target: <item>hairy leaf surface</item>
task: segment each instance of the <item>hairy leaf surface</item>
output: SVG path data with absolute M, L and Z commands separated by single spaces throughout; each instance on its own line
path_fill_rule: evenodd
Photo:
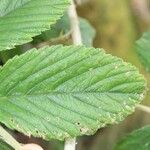
M 146 34 L 145 32 L 141 39 L 137 41 L 137 51 L 140 57 L 143 64 L 149 72 L 150 70 L 150 32 L 147 32 Z
M 109 124 L 117 123 L 122 120 L 128 115 L 133 112 L 136 104 L 140 102 L 145 88 L 145 81 L 142 75 L 140 75 L 137 69 L 130 64 L 124 62 L 120 59 L 107 54 L 101 49 L 87 48 L 83 46 L 68 46 L 64 47 L 60 45 L 58 46 L 46 47 L 38 50 L 34 48 L 21 56 L 17 56 L 7 62 L 0 70 L 0 121 L 10 128 L 15 129 L 28 135 L 32 135 L 49 139 L 53 138 L 61 140 L 68 138 L 86 134 L 87 135 L 95 133 L 96 130 Z
M 41 34 L 41 32 L 49 29 L 51 24 L 53 24 L 61 17 L 69 4 L 68 1 L 70 0 L 1 0 L 0 3 L 0 51 L 8 49 L 14 48 L 15 45 L 20 45 L 28 42 L 32 40 L 32 37 Z
M 150 125 L 146 126 L 133 132 L 119 142 L 116 148 L 116 150 L 150 150 Z

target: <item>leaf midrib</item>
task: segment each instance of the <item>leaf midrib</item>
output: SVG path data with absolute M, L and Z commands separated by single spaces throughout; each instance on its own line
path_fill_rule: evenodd
M 101 91 L 103 92 L 97 91 L 76 91 L 72 92 L 58 91 L 49 91 L 51 92 L 36 93 L 26 94 L 16 93 L 16 95 L 7 95 L 5 96 L 1 95 L 0 98 L 8 98 L 23 97 L 35 97 L 42 96 L 53 95 L 57 95 L 55 96 L 60 95 L 82 95 L 86 94 L 84 95 L 91 94 L 100 94 L 98 95 L 103 94 L 110 94 L 121 95 L 125 95 L 129 94 L 128 95 L 132 94 L 136 95 L 135 94 L 139 95 L 139 93 L 129 92 L 131 93 L 127 92 L 129 93 L 122 92 L 118 92 L 110 91 L 106 92 L 105 90 L 105 92 Z

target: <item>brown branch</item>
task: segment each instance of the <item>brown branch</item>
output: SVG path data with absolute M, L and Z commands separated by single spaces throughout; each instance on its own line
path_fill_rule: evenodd
M 48 45 L 53 45 L 59 43 L 63 43 L 65 41 L 70 39 L 72 31 L 71 33 L 71 31 L 59 37 L 50 39 L 50 40 L 43 42 L 40 43 L 36 45 L 36 48 L 40 48 L 45 46 Z
M 139 106 L 138 104 L 136 108 L 143 111 L 147 113 L 150 113 L 150 107 L 139 104 Z

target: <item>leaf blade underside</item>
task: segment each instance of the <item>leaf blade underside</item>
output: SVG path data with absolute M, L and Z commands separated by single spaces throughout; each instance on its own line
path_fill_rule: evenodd
M 139 74 L 137 69 L 130 64 L 124 62 L 120 59 L 107 54 L 101 49 L 87 48 L 83 46 L 68 46 L 64 47 L 58 44 L 58 46 L 46 47 L 39 50 L 33 49 L 20 56 L 17 56 L 7 62 L 0 71 L 0 122 L 4 123 L 6 126 L 12 129 L 16 129 L 24 134 L 38 136 L 48 140 L 52 138 L 63 140 L 68 138 L 86 134 L 87 135 L 95 133 L 96 130 L 109 124 L 117 123 L 125 118 L 126 116 L 134 111 L 135 105 L 139 103 L 145 88 L 145 81 L 142 75 Z
M 0 51 L 14 48 L 17 45 L 19 45 L 32 41 L 32 37 L 33 37 L 42 33 L 40 32 L 50 29 L 50 25 L 54 24 L 63 14 L 69 4 L 68 0 L 39 0 L 1 0 L 0 3 Z

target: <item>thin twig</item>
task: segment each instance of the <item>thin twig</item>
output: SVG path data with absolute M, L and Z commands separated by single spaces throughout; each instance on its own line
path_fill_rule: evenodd
M 139 106 L 138 104 L 136 108 L 143 111 L 147 113 L 150 113 L 150 107 L 139 104 Z
M 72 38 L 74 46 L 75 45 L 82 45 L 82 39 L 80 30 L 78 16 L 76 11 L 76 7 L 74 3 L 74 2 L 73 0 L 69 9 L 68 13 L 70 20 L 70 25 L 72 33 Z
M 76 145 L 76 139 L 74 138 L 72 139 L 66 140 L 64 150 L 75 150 L 76 148 L 75 149 Z
M 76 7 L 73 0 L 72 0 L 71 5 L 68 12 L 70 23 L 70 27 L 72 32 L 72 36 L 73 44 L 76 45 L 82 45 L 82 41 L 81 32 L 80 30 L 78 16 L 76 11 Z M 76 148 L 75 149 L 76 145 L 76 140 L 75 138 L 73 139 L 66 140 L 64 150 L 75 150 Z
M 81 5 L 82 1 L 80 0 L 74 0 L 75 4 L 77 5 Z
M 89 1 L 91 0 L 74 0 L 76 5 L 78 6 L 82 6 L 81 5 L 88 2 Z
M 5 142 L 16 150 L 21 150 L 22 147 L 21 144 L 16 141 L 2 126 L 0 126 L 0 138 L 5 141 Z

